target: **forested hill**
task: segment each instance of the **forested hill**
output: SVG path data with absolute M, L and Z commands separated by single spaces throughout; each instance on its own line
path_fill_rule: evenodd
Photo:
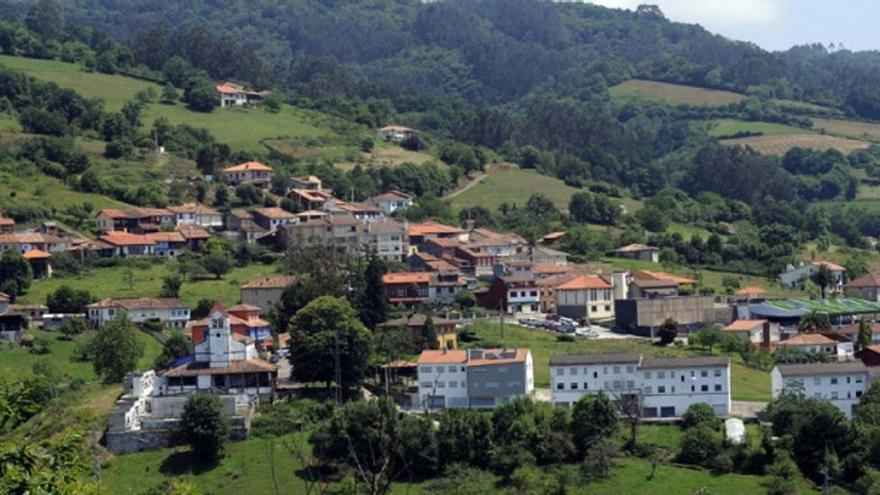
M 783 53 L 769 53 L 749 43 L 732 41 L 712 34 L 698 26 L 669 22 L 657 8 L 643 7 L 634 12 L 608 9 L 583 3 L 555 3 L 530 0 L 454 0 L 426 3 L 416 0 L 238 0 L 190 2 L 177 0 L 70 0 L 64 4 L 67 20 L 97 27 L 121 39 L 134 40 L 147 62 L 168 59 L 162 55 L 175 49 L 169 38 L 196 25 L 211 33 L 221 33 L 259 54 L 273 68 L 265 73 L 277 82 L 302 82 L 316 72 L 343 74 L 358 82 L 369 81 L 368 87 L 393 97 L 402 92 L 425 96 L 456 96 L 477 104 L 507 102 L 539 89 L 582 98 L 597 89 L 634 76 L 815 102 L 845 109 L 863 117 L 880 118 L 880 92 L 874 83 L 880 74 L 880 53 L 870 52 L 829 51 L 820 45 L 797 47 Z M 30 1 L 8 0 L 3 13 L 23 17 Z M 346 78 L 334 78 L 333 87 L 352 83 Z

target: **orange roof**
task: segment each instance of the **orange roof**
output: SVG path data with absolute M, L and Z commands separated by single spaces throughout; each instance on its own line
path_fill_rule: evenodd
M 274 169 L 266 165 L 256 161 L 250 161 L 226 168 L 221 171 L 224 173 L 247 171 L 266 171 L 270 172 Z
M 658 251 L 659 248 L 638 243 L 634 243 L 619 248 L 614 251 L 624 253 L 638 252 L 647 251 Z
M 16 224 L 15 223 L 14 219 L 0 216 L 0 226 L 13 226 Z
M 880 273 L 876 272 L 872 272 L 860 277 L 855 279 L 846 284 L 845 287 L 880 287 Z
M 465 349 L 435 350 L 426 350 L 421 353 L 418 360 L 418 364 L 462 364 L 466 363 L 470 366 L 492 365 L 516 363 L 525 361 L 530 351 L 528 348 L 519 348 L 515 349 L 507 349 L 507 353 L 513 351 L 516 353 L 508 357 L 484 357 L 501 354 L 503 349 L 487 349 L 483 350 L 484 358 L 474 358 L 468 359 L 469 350 Z
M 541 263 L 537 263 L 532 266 L 533 273 L 538 274 L 554 274 L 563 273 L 571 271 L 571 267 L 562 265 L 547 264 Z
M 23 254 L 24 259 L 45 259 L 51 257 L 50 253 L 37 249 L 33 249 Z
M 217 84 L 215 87 L 218 92 L 226 94 L 234 94 L 244 92 L 244 88 L 241 86 L 234 83 L 228 82 L 223 82 L 225 83 Z
M 812 264 L 817 266 L 824 265 L 828 268 L 833 271 L 844 271 L 847 269 L 841 265 L 828 261 L 814 261 Z
M 779 342 L 776 344 L 781 346 L 788 345 L 796 346 L 803 345 L 818 345 L 835 344 L 836 341 L 824 335 L 817 333 L 812 333 L 810 334 L 802 334 Z
M 177 231 L 182 235 L 184 239 L 206 239 L 210 238 L 210 234 L 207 230 L 200 226 L 196 225 L 181 225 L 177 227 Z
M 241 289 L 282 289 L 293 283 L 295 277 L 289 276 L 279 276 L 277 277 L 271 277 L 252 281 L 241 286 Z
M 735 292 L 735 295 L 752 295 L 763 294 L 767 292 L 766 290 L 760 287 L 754 286 L 748 286 L 740 289 Z
M 100 236 L 101 240 L 112 245 L 118 246 L 135 245 L 153 245 L 156 243 L 145 235 L 138 235 L 120 231 L 111 231 Z
M 414 132 L 414 129 L 408 127 L 397 125 L 388 125 L 378 129 L 379 131 L 398 132 Z
M 675 282 L 679 284 L 693 284 L 697 282 L 695 280 L 667 273 L 667 272 L 643 270 L 638 270 L 633 273 L 633 277 L 637 279 L 645 279 L 663 281 Z
M 185 238 L 183 236 L 180 232 L 157 232 L 153 233 L 148 233 L 144 235 L 144 237 L 154 242 L 181 243 L 185 242 Z
M 614 287 L 612 285 L 600 277 L 593 275 L 594 276 L 582 275 L 560 285 L 555 288 L 558 290 L 574 290 L 597 289 L 609 289 Z
M 417 284 L 422 283 L 430 283 L 431 279 L 431 274 L 427 272 L 400 272 L 396 273 L 390 273 L 383 275 L 383 284 L 402 284 L 413 283 Z
M 279 207 L 268 207 L 266 208 L 262 208 L 254 209 L 253 212 L 259 215 L 269 218 L 294 218 L 295 215 Z
M 737 320 L 733 322 L 722 330 L 727 331 L 748 331 L 754 329 L 755 327 L 762 326 L 767 320 L 760 319 L 758 320 L 748 320 L 745 319 L 741 320 Z
M 557 240 L 562 237 L 566 235 L 566 231 L 555 231 L 557 232 L 552 232 L 544 236 L 539 240 L 541 241 L 552 241 Z
M 411 224 L 409 227 L 408 232 L 410 236 L 421 236 L 433 234 L 457 234 L 463 232 L 462 229 L 432 221 L 422 222 L 423 223 Z

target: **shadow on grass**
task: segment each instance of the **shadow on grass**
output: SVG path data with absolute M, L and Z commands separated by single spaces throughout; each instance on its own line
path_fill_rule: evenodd
M 189 474 L 196 475 L 213 469 L 219 464 L 217 460 L 212 459 L 198 458 L 192 451 L 188 451 L 177 452 L 173 453 L 163 460 L 159 468 L 160 473 L 167 475 L 178 476 Z

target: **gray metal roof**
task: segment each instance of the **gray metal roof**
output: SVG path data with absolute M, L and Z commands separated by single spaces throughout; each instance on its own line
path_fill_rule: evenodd
M 868 373 L 868 368 L 860 361 L 849 361 L 845 362 L 823 363 L 787 364 L 781 364 L 776 367 L 782 376 L 807 376 L 837 374 L 864 373 Z
M 636 363 L 640 362 L 640 354 L 636 353 L 595 353 L 591 354 L 580 354 L 551 356 L 550 363 L 551 366 L 569 365 L 593 365 L 597 364 Z
M 731 360 L 726 356 L 698 356 L 696 357 L 669 357 L 647 358 L 642 361 L 640 369 L 656 369 L 679 368 L 704 367 L 715 366 L 728 366 Z

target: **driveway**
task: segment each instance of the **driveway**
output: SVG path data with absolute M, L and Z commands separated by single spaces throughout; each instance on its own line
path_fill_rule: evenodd
M 756 419 L 759 413 L 765 410 L 768 404 L 765 402 L 737 401 L 732 401 L 731 406 L 731 415 L 737 417 L 744 419 Z

